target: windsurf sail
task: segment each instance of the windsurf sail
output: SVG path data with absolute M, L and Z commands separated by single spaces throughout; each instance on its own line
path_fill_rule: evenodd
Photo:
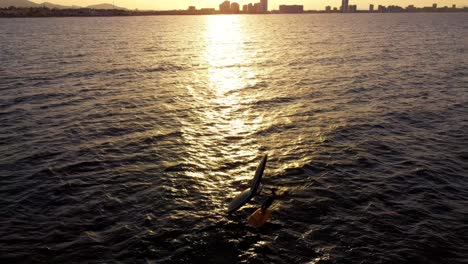
M 240 208 L 253 198 L 255 196 L 260 185 L 264 170 L 266 166 L 267 159 L 267 155 L 264 155 L 264 156 L 261 161 L 256 170 L 255 175 L 249 188 L 245 190 L 239 194 L 229 203 L 227 212 L 230 214 L 230 213 L 234 212 Z

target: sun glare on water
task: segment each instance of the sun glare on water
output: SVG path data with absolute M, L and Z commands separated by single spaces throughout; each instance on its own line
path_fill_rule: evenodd
M 241 19 L 237 16 L 209 16 L 208 20 L 206 42 L 207 40 L 206 60 L 209 67 L 208 73 L 210 82 L 210 88 L 214 90 L 220 96 L 235 90 L 241 89 L 245 84 L 245 68 L 242 67 L 248 59 L 243 51 L 244 35 L 243 35 Z
M 254 70 L 249 66 L 252 62 L 251 54 L 245 50 L 246 34 L 244 30 L 244 22 L 241 16 L 229 16 L 210 16 L 206 18 L 206 47 L 204 58 L 207 68 L 206 72 L 208 93 L 211 94 L 209 102 L 210 106 L 205 113 L 205 118 L 215 121 L 212 129 L 216 136 L 214 140 L 221 143 L 230 141 L 230 145 L 223 149 L 225 159 L 230 160 L 240 159 L 244 160 L 248 157 L 254 157 L 258 154 L 255 146 L 247 142 L 252 134 L 257 131 L 262 121 L 261 117 L 253 116 L 250 111 L 243 110 L 242 105 L 252 100 L 252 95 L 247 95 L 241 90 L 252 85 Z M 219 159 L 219 157 L 212 157 L 211 159 Z
M 246 92 L 245 88 L 255 85 L 255 71 L 252 67 L 252 53 L 246 51 L 245 17 L 227 15 L 229 16 L 210 16 L 204 17 L 203 49 L 200 54 L 202 66 L 196 73 L 193 84 L 187 87 L 188 93 L 193 97 L 194 111 L 191 120 L 181 120 L 183 136 L 188 145 L 187 153 L 190 153 L 189 162 L 203 164 L 206 168 L 211 168 L 219 181 L 246 179 L 251 177 L 250 173 L 246 173 L 248 168 L 244 165 L 222 170 L 216 169 L 226 164 L 240 161 L 244 162 L 259 156 L 258 149 L 254 134 L 258 131 L 263 121 L 262 116 L 246 106 L 255 101 L 256 94 Z M 219 174 L 230 175 L 227 179 Z
M 238 91 L 250 85 L 249 80 L 252 74 L 252 68 L 247 66 L 251 64 L 250 54 L 245 51 L 244 43 L 246 42 L 246 36 L 243 30 L 243 22 L 241 16 L 212 16 L 208 18 L 206 61 L 209 66 L 208 73 L 209 85 L 216 95 L 214 101 L 218 104 L 225 106 L 221 113 L 227 122 L 220 129 L 228 131 L 233 136 L 252 132 L 256 128 L 251 126 L 255 124 L 245 119 L 247 118 L 236 112 L 240 106 L 238 105 L 250 99 L 245 97 Z

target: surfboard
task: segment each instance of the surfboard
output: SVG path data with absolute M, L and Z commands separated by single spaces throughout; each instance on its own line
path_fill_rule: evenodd
M 267 209 L 263 212 L 261 208 L 258 208 L 253 214 L 249 216 L 247 221 L 248 225 L 255 228 L 259 228 L 262 227 L 271 216 L 272 211 L 269 209 Z
M 245 190 L 239 194 L 229 203 L 227 212 L 229 214 L 236 211 L 244 205 L 254 197 L 260 185 L 264 170 L 266 166 L 267 159 L 267 155 L 265 155 L 260 162 L 256 170 L 255 175 L 249 188 Z

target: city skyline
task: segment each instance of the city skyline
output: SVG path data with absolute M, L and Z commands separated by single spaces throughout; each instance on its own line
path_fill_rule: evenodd
M 215 0 L 182 0 L 170 1 L 134 0 L 116 0 L 114 5 L 130 9 L 143 9 L 166 10 L 182 10 L 187 9 L 188 6 L 194 6 L 197 8 L 214 8 L 219 9 L 219 4 L 223 1 Z M 396 5 L 404 7 L 411 5 L 418 7 L 432 6 L 432 4 L 436 3 L 440 6 L 451 6 L 454 4 L 458 7 L 468 6 L 468 0 L 398 0 L 380 0 L 376 1 L 370 0 L 353 0 L 352 4 L 358 6 L 358 9 L 367 9 L 369 4 L 380 5 Z M 305 10 L 322 10 L 325 6 L 340 7 L 341 5 L 341 0 L 323 0 L 319 1 L 303 0 L 269 0 L 268 10 L 278 10 L 279 5 L 303 5 Z M 68 5 L 75 5 L 84 6 L 105 3 L 113 3 L 113 0 L 52 0 L 48 1 L 55 4 Z M 246 4 L 258 1 L 246 0 L 236 1 L 241 7 Z M 34 0 L 31 2 L 40 3 L 46 2 L 42 0 Z

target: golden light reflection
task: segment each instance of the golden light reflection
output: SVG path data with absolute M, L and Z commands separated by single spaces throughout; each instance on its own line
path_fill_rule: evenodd
M 260 148 L 255 133 L 259 131 L 263 122 L 263 116 L 256 113 L 247 105 L 256 100 L 257 93 L 247 92 L 246 88 L 255 86 L 257 72 L 253 66 L 255 53 L 249 52 L 246 46 L 248 36 L 244 33 L 245 19 L 241 16 L 207 16 L 205 23 L 204 49 L 201 54 L 201 67 L 193 72 L 193 82 L 186 86 L 186 91 L 192 96 L 190 102 L 192 111 L 189 118 L 181 119 L 182 126 L 181 130 L 184 140 L 187 144 L 185 162 L 189 164 L 196 164 L 203 172 L 194 171 L 188 174 L 193 177 L 204 181 L 203 186 L 207 186 L 206 193 L 210 193 L 210 184 L 215 184 L 213 191 L 220 191 L 220 184 L 232 187 L 232 182 L 247 181 L 251 179 L 258 162 L 250 162 L 262 154 L 258 152 Z M 218 203 L 219 198 L 213 201 Z M 205 173 L 209 170 L 213 173 Z
M 247 81 L 250 74 L 251 67 L 248 67 L 250 60 L 244 49 L 245 37 L 242 27 L 242 18 L 238 16 L 213 16 L 208 18 L 207 43 L 207 48 L 205 57 L 209 67 L 208 71 L 209 87 L 216 95 L 213 99 L 214 103 L 223 106 L 218 113 L 223 120 L 217 127 L 220 133 L 227 133 L 233 136 L 248 133 L 252 128 L 247 125 L 247 121 L 242 114 L 236 113 L 243 98 L 236 91 L 246 87 L 248 85 Z
M 210 88 L 215 91 L 222 102 L 219 103 L 235 104 L 239 98 L 232 96 L 225 96 L 228 92 L 242 88 L 246 83 L 243 77 L 245 73 L 242 67 L 247 61 L 243 50 L 244 36 L 242 30 L 242 25 L 239 16 L 213 16 L 208 18 L 207 41 L 207 48 L 205 57 L 209 66 L 208 73 L 210 84 Z
M 252 74 L 251 59 L 245 49 L 246 36 L 243 30 L 243 18 L 240 16 L 211 16 L 207 18 L 206 45 L 205 61 L 208 67 L 207 71 L 208 85 L 213 95 L 211 99 L 211 103 L 214 107 L 211 112 L 206 114 L 217 121 L 214 127 L 219 141 L 230 142 L 229 146 L 224 149 L 225 157 L 213 157 L 216 159 L 246 159 L 246 157 L 253 157 L 257 156 L 256 147 L 248 142 L 248 135 L 252 134 L 259 126 L 262 121 L 255 117 L 248 116 L 245 109 L 241 109 L 241 103 L 247 99 L 239 91 L 250 85 Z M 252 177 L 247 173 L 241 173 L 234 175 L 237 180 Z

